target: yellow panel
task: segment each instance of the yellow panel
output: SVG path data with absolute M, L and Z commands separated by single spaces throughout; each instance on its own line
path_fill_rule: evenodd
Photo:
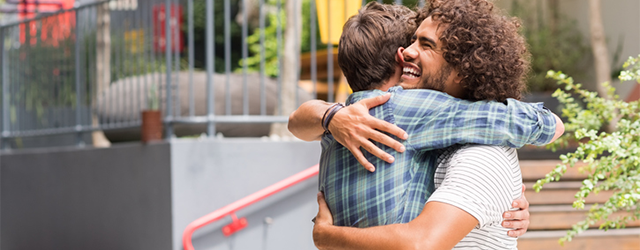
M 343 26 L 348 18 L 358 13 L 362 3 L 362 0 L 316 0 L 316 4 L 318 19 L 317 18 L 322 42 L 328 45 L 329 39 L 332 44 L 338 44 L 342 31 Z

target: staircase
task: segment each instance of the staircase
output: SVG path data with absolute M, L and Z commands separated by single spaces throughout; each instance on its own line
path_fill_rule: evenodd
M 560 182 L 547 183 L 540 192 L 536 193 L 533 189 L 533 184 L 554 168 L 556 164 L 561 163 L 557 160 L 520 160 L 524 183 L 527 188 L 525 195 L 530 204 L 531 222 L 527 233 L 518 239 L 518 250 L 536 250 L 540 249 L 549 250 L 553 249 L 572 250 L 597 250 L 601 249 L 616 250 L 640 250 L 640 221 L 630 222 L 626 229 L 622 229 L 605 231 L 597 229 L 597 225 L 573 238 L 572 242 L 568 242 L 563 246 L 559 246 L 558 239 L 566 235 L 566 230 L 570 229 L 572 225 L 586 217 L 586 210 L 577 210 L 572 207 L 575 193 L 579 190 L 582 181 L 586 175 L 578 173 L 578 166 L 569 169 Z M 604 203 L 612 193 L 611 191 L 604 191 L 595 196 L 589 196 L 585 208 L 589 208 L 591 203 Z

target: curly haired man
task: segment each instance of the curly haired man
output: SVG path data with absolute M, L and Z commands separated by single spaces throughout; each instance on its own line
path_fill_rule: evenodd
M 512 99 L 519 99 L 527 66 L 525 41 L 517 34 L 517 23 L 493 13 L 493 6 L 485 1 L 433 1 L 426 8 L 419 11 L 416 20 L 420 25 L 415 33 L 411 46 L 397 51 L 397 63 L 385 64 L 393 53 L 387 32 L 376 34 L 376 30 L 388 31 L 394 26 L 384 22 L 400 18 L 378 13 L 360 13 L 356 20 L 347 22 L 343 36 L 350 35 L 349 39 L 341 40 L 339 63 L 355 93 L 348 102 L 366 97 L 381 95 L 382 91 L 364 91 L 373 87 L 393 93 L 392 101 L 372 110 L 373 115 L 395 123 L 409 132 L 410 136 L 404 143 L 407 147 L 406 157 L 396 158 L 401 166 L 390 167 L 368 155 L 379 167 L 376 173 L 385 176 L 396 173 L 408 161 L 421 166 L 407 168 L 408 175 L 399 175 L 408 186 L 399 185 L 390 178 L 359 173 L 351 174 L 337 173 L 334 166 L 328 164 L 346 165 L 343 172 L 357 172 L 346 168 L 351 160 L 340 156 L 346 149 L 336 145 L 334 140 L 343 135 L 343 146 L 354 145 L 349 128 L 358 130 L 362 111 L 366 112 L 368 108 L 351 105 L 339 113 L 332 108 L 326 111 L 333 120 L 328 126 L 333 135 L 323 135 L 323 155 L 321 161 L 321 189 L 328 193 L 328 200 L 338 224 L 359 227 L 404 222 L 408 223 L 365 228 L 357 228 L 333 226 L 334 220 L 323 197 L 319 196 L 320 209 L 314 229 L 314 240 L 320 249 L 450 249 L 454 246 L 493 249 L 515 249 L 515 239 L 507 236 L 507 230 L 501 226 L 501 215 L 521 193 L 521 178 L 514 149 L 497 146 L 471 145 L 450 147 L 443 151 L 424 152 L 426 144 L 434 143 L 428 137 L 443 139 L 435 144 L 446 146 L 461 142 L 516 146 L 525 143 L 545 143 L 561 134 L 549 128 L 558 120 L 544 110 L 527 112 L 529 107 Z M 509 115 L 501 114 L 499 103 L 471 103 L 450 97 L 438 92 L 424 90 L 406 91 L 393 87 L 395 78 L 402 75 L 402 87 L 439 90 L 455 97 L 471 100 L 491 100 L 508 103 L 508 108 L 515 107 L 520 120 L 505 126 L 505 133 L 521 142 L 495 139 L 486 140 L 458 135 L 478 128 L 468 124 L 481 124 L 488 138 L 499 133 L 485 127 L 505 125 L 510 120 Z M 417 217 L 405 211 L 416 211 L 410 202 L 402 208 L 400 213 L 391 213 L 386 209 L 401 201 L 393 199 L 373 202 L 373 206 L 368 206 L 371 194 L 388 195 L 384 188 L 391 187 L 390 194 L 397 194 L 397 189 L 408 191 L 401 195 L 404 201 L 429 197 L 429 165 L 433 160 L 438 162 L 435 178 L 436 189 Z M 532 126 L 545 126 L 543 140 L 531 140 L 532 132 L 521 133 L 508 131 L 513 125 L 536 120 L 535 115 L 547 123 L 536 123 Z M 354 135 L 373 139 L 400 151 L 403 145 L 383 136 L 378 131 Z M 359 198 L 335 189 L 352 182 L 365 186 L 365 190 L 355 188 L 352 192 L 366 195 Z M 303 110 L 316 112 L 303 106 L 291 116 L 290 128 L 297 136 L 305 134 L 294 128 L 300 124 L 298 117 Z M 388 154 L 368 141 L 360 145 L 377 156 L 392 162 Z M 374 126 L 403 138 L 402 131 L 396 127 L 373 122 Z M 365 167 L 372 168 L 366 157 L 358 156 L 359 146 L 350 149 Z M 368 26 L 352 27 L 371 17 L 381 19 Z M 365 217 L 352 212 L 360 207 L 366 208 Z M 384 213 L 394 215 L 389 218 L 367 217 Z M 479 107 L 478 111 L 487 111 L 483 117 L 470 112 Z M 407 100 L 423 108 L 412 108 L 402 101 Z M 335 200 L 336 194 L 346 200 L 353 198 L 354 202 Z M 526 114 L 533 114 L 534 118 L 522 118 Z M 315 126 L 301 126 L 310 131 Z M 380 56 L 382 62 L 375 61 L 375 56 Z M 377 38 L 363 41 L 362 37 Z M 372 102 L 380 104 L 381 97 Z M 451 120 L 455 126 L 445 125 Z M 378 185 L 369 185 L 382 180 Z M 363 31 L 353 33 L 351 29 Z

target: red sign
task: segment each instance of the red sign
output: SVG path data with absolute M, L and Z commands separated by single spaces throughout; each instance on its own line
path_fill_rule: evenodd
M 166 36 L 166 28 L 165 17 L 166 19 L 165 4 L 160 5 L 153 6 L 153 18 L 154 40 L 154 48 L 156 52 L 165 52 L 167 43 Z M 180 29 L 182 22 L 182 7 L 177 4 L 172 4 L 170 7 L 171 11 L 169 20 L 171 33 L 171 51 L 175 52 L 178 51 L 182 52 L 184 47 L 183 35 Z
M 30 36 L 29 43 L 33 45 L 37 44 L 38 39 L 37 34 L 40 29 L 40 41 L 53 46 L 57 46 L 59 41 L 70 37 L 75 26 L 76 22 L 74 12 L 66 12 L 66 13 L 54 15 L 41 19 L 41 21 L 33 21 L 20 25 L 20 35 L 19 39 L 21 44 L 26 42 L 27 32 Z M 58 11 L 62 9 L 69 9 L 73 8 L 75 0 L 58 0 L 48 2 L 45 4 L 41 3 L 37 5 L 30 1 L 27 3 L 18 4 L 19 19 L 26 19 L 34 17 L 36 12 L 42 13 Z

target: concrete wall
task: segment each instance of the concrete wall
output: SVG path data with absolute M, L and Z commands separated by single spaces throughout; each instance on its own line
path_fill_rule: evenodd
M 0 248 L 4 250 L 19 249 L 170 249 L 171 240 L 170 145 L 165 143 L 146 146 L 138 144 L 119 145 L 106 149 L 56 149 L 23 151 L 16 153 L 3 153 L 0 168 Z
M 181 249 L 182 232 L 188 223 L 221 207 L 308 168 L 318 163 L 320 154 L 320 143 L 262 141 L 255 139 L 226 139 L 221 141 L 217 140 L 173 140 L 171 152 L 172 158 L 173 234 L 173 250 Z M 238 217 L 247 216 L 249 227 L 228 239 L 223 236 L 220 228 L 231 221 L 228 217 L 222 222 L 197 231 L 194 240 L 195 249 L 314 249 L 311 235 L 312 225 L 311 220 L 317 212 L 316 198 L 317 188 L 317 178 L 313 178 L 279 195 L 275 196 L 239 212 Z M 263 224 L 266 217 L 272 218 L 274 222 L 270 225 Z
M 260 139 L 175 139 L 168 143 L 142 145 L 138 143 L 118 144 L 106 149 L 79 148 L 6 151 L 0 153 L 0 248 L 4 250 L 19 249 L 181 249 L 182 231 L 191 221 L 316 164 L 319 160 L 320 148 L 318 143 L 264 141 Z M 311 220 L 317 211 L 316 201 L 317 179 L 313 178 L 281 193 L 238 212 L 238 217 L 246 216 L 249 223 L 248 227 L 228 239 L 221 234 L 221 227 L 230 222 L 229 218 L 201 229 L 194 235 L 194 245 L 199 249 L 314 249 L 311 235 L 312 225 Z M 270 218 L 271 224 L 264 224 L 265 218 Z

